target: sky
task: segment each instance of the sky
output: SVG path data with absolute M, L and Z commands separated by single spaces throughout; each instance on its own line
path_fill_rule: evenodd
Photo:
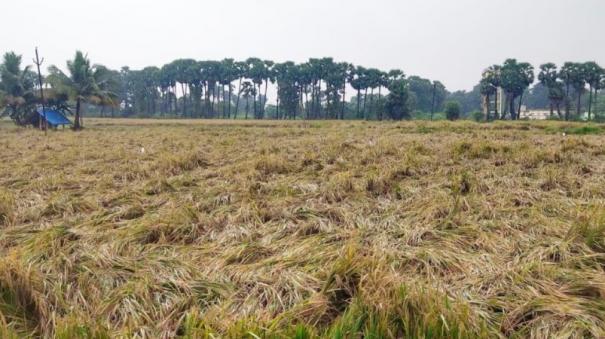
M 321 0 L 173 0 L 167 1 L 117 0 L 3 0 L 0 24 L 0 53 L 15 51 L 29 61 L 34 55 L 34 47 L 38 46 L 47 66 L 51 64 L 64 66 L 66 60 L 73 57 L 76 49 L 86 52 L 92 61 L 117 69 L 125 65 L 137 69 L 152 65 L 159 66 L 178 58 L 191 58 L 202 60 L 230 58 L 243 59 L 253 56 L 280 62 L 287 61 L 303 62 L 312 57 L 332 56 L 337 60 L 385 70 L 401 69 L 407 74 L 442 81 L 450 91 L 472 88 L 478 81 L 484 68 L 512 57 L 538 66 L 543 62 L 596 61 L 605 67 L 605 0 Z

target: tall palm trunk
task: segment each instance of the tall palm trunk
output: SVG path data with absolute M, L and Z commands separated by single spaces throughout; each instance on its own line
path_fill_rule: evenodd
M 367 101 L 368 88 L 365 88 L 363 107 L 363 119 L 367 119 L 366 105 Z
M 314 119 L 316 114 L 316 99 L 317 95 L 316 93 L 317 89 L 316 82 L 313 82 L 311 86 L 311 95 L 310 112 L 309 117 L 310 119 Z
M 186 91 L 185 84 L 183 83 L 181 83 L 182 97 L 182 116 L 185 117 L 186 117 L 186 107 L 187 109 L 186 100 Z
M 490 109 L 491 111 L 490 105 L 491 99 L 489 94 L 486 94 L 486 110 L 485 121 L 490 121 Z M 432 118 L 431 119 L 432 121 Z
M 494 115 L 494 119 L 498 119 L 499 117 L 499 104 L 498 100 L 499 96 L 499 91 L 497 87 L 496 89 L 495 98 L 494 107 L 495 105 Z M 489 101 L 488 102 L 489 104 Z
M 520 96 L 518 106 L 517 114 L 517 118 L 520 119 L 521 112 L 522 108 L 522 104 L 524 95 L 523 92 Z
M 308 92 L 308 88 L 306 85 L 304 89 L 305 103 L 305 108 L 304 106 L 305 111 L 306 119 L 309 119 L 310 117 L 309 105 Z
M 256 98 L 257 93 L 256 92 L 256 84 L 253 84 L 255 92 L 254 94 L 253 92 L 253 108 L 254 118 L 257 119 L 258 117 L 257 109 Z M 260 84 L 259 87 L 260 89 Z
M 81 99 L 79 98 L 77 98 L 76 103 L 76 110 L 75 114 L 73 130 L 80 130 L 81 128 L 81 111 L 80 113 L 81 107 Z
M 346 80 L 345 78 L 342 89 L 343 90 L 341 110 L 340 119 L 343 120 L 344 120 L 345 111 L 346 105 Z
M 591 85 L 590 90 L 589 104 L 588 111 L 588 120 L 591 120 L 592 109 L 593 101 L 593 89 Z
M 218 84 L 214 83 L 212 91 L 211 110 L 212 119 L 213 118 L 217 117 L 216 116 L 215 104 L 217 95 L 216 93 L 217 91 L 217 85 Z
M 235 115 L 237 116 L 239 108 L 240 99 L 241 95 L 242 79 L 241 77 L 239 80 L 238 91 L 238 93 L 236 102 L 235 111 Z
M 515 100 L 514 96 L 511 95 L 509 99 L 509 106 L 511 118 L 511 120 L 516 120 L 515 107 L 514 98 Z
M 263 100 L 262 105 L 262 111 L 261 109 L 262 114 L 262 118 L 264 118 L 265 114 L 265 108 L 267 104 L 267 96 L 269 79 L 266 79 L 265 82 L 264 98 L 261 100 Z
M 565 105 L 565 121 L 568 121 L 570 116 L 571 104 L 570 105 L 569 94 L 570 88 L 569 84 L 566 84 L 566 88 Z
M 359 89 L 357 89 L 357 110 L 356 114 L 358 119 L 362 118 L 361 117 L 361 110 L 360 112 L 361 104 L 361 90 Z
M 228 116 L 229 120 L 231 117 L 232 105 L 232 84 L 230 81 L 229 86 L 229 90 L 228 107 Z
M 577 105 L 576 110 L 576 114 L 578 117 L 579 119 L 581 112 L 580 113 L 581 108 L 581 101 L 582 95 L 581 91 L 578 91 Z
M 373 111 L 375 115 L 376 114 L 374 106 L 374 88 L 371 89 L 370 100 L 370 114 L 367 116 L 370 116 Z
M 247 95 L 246 100 L 245 117 L 246 121 L 248 119 L 249 111 L 249 98 Z
M 597 103 L 598 105 L 598 89 L 595 89 L 594 99 L 595 105 L 595 109 L 594 116 L 596 120 L 598 117 L 598 112 L 599 114 Z

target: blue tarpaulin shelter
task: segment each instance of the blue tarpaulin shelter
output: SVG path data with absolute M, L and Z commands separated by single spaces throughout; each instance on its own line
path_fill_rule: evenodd
M 47 109 L 43 112 L 42 109 L 38 109 L 38 113 L 43 119 L 46 112 L 46 119 L 49 125 L 53 127 L 56 127 L 60 125 L 70 125 L 71 121 L 65 117 L 65 115 L 60 112 L 55 110 Z

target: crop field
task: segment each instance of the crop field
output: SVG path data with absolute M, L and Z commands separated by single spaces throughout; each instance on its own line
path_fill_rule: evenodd
M 170 338 L 390 338 L 605 337 L 605 126 L 552 122 L 500 122 L 489 124 L 466 122 L 432 122 L 215 121 L 87 119 L 83 132 L 59 131 L 47 133 L 0 124 L 0 337 L 112 338 L 117 337 Z

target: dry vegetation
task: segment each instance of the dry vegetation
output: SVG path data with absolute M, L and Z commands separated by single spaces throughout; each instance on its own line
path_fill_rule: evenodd
M 2 125 L 0 132 L 0 338 L 19 338 L 24 336 L 70 338 L 148 337 L 303 338 L 400 337 L 451 338 L 484 337 L 605 337 L 605 140 L 602 126 L 563 125 L 555 122 L 476 124 L 472 123 L 256 122 L 212 122 L 90 120 L 85 131 L 41 133 Z

